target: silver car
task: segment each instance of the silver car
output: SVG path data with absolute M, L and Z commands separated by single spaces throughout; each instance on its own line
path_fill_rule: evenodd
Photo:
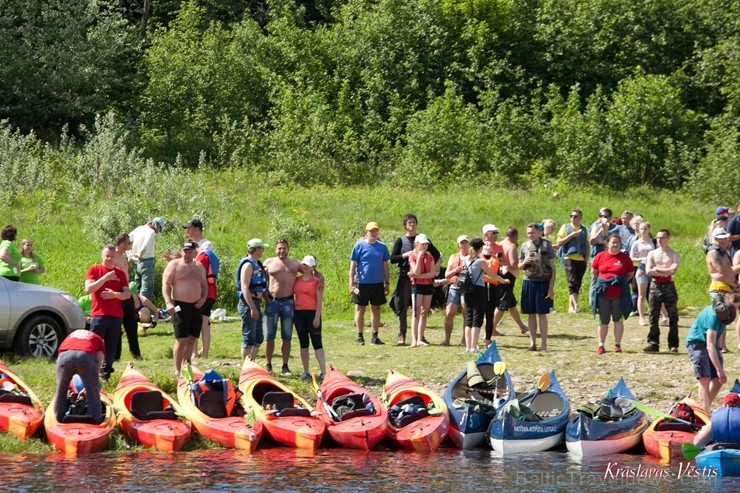
M 38 285 L 16 282 L 0 277 L 0 349 L 12 348 L 16 353 L 50 357 L 55 355 L 61 342 L 68 333 L 76 329 L 85 328 L 85 316 L 74 297 L 58 289 Z

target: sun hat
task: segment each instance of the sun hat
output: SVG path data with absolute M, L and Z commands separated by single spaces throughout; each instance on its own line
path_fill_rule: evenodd
M 712 237 L 718 239 L 722 239 L 729 238 L 730 234 L 727 232 L 725 228 L 719 227 L 721 228 L 715 228 L 712 233 Z
M 499 232 L 499 229 L 493 224 L 487 224 L 482 227 L 482 232 L 484 235 L 488 232 Z
M 464 241 L 468 241 L 469 243 L 469 239 L 467 235 L 461 235 L 457 237 L 457 239 L 456 244 L 460 245 L 459 244 Z
M 261 239 L 257 238 L 252 238 L 247 242 L 247 246 L 248 250 L 249 250 L 262 247 L 263 248 L 269 246 L 268 244 L 264 243 Z
M 377 222 L 371 221 L 372 222 L 368 222 L 365 228 L 365 231 L 370 231 L 374 229 L 379 229 L 379 226 Z
M 162 231 L 165 225 L 165 223 L 163 219 L 159 217 L 156 217 L 151 220 L 152 225 L 153 224 L 156 224 L 158 227 L 160 232 L 161 231 Z
M 316 258 L 310 255 L 305 255 L 301 262 L 301 263 L 310 267 L 315 267 L 316 265 Z
M 429 244 L 430 242 L 426 234 L 418 234 L 415 239 L 414 243 L 425 244 Z
M 725 296 L 718 296 L 715 300 L 713 304 L 713 309 L 716 316 L 720 323 L 724 325 L 728 325 L 732 323 L 735 319 L 736 315 L 736 309 Z

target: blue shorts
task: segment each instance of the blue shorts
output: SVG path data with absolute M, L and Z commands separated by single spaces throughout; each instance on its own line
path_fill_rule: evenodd
M 451 304 L 460 306 L 464 301 L 464 296 L 461 292 L 460 288 L 453 284 L 448 286 L 447 300 L 445 304 L 449 305 Z
M 260 313 L 258 319 L 255 320 L 251 318 L 249 307 L 240 295 L 237 308 L 242 320 L 242 348 L 258 346 L 264 341 L 264 334 L 262 321 L 263 317 L 261 311 L 261 302 L 255 299 L 254 303 L 258 312 Z
M 716 369 L 710 359 L 706 344 L 699 342 L 687 344 L 687 350 L 691 361 L 693 365 L 694 372 L 697 379 L 702 378 L 707 378 L 714 379 L 718 377 Z M 717 350 L 717 355 L 722 366 L 723 364 L 723 358 L 721 352 Z
M 522 284 L 521 305 L 521 312 L 524 314 L 549 314 L 553 306 L 553 300 L 548 298 L 549 281 L 534 281 L 525 279 Z
M 278 319 L 280 320 L 281 332 L 281 339 L 289 342 L 292 338 L 294 307 L 294 300 L 291 296 L 289 299 L 274 299 L 266 306 L 264 315 L 266 319 L 267 330 L 266 341 L 275 341 L 277 331 Z

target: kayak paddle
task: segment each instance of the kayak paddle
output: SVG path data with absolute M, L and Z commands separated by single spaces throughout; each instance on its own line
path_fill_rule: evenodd
M 529 400 L 533 400 L 539 393 L 545 391 L 550 387 L 551 383 L 551 379 L 549 373 L 543 373 L 538 380 L 536 390 L 518 400 L 520 404 L 524 402 Z
M 684 442 L 682 445 L 682 453 L 684 458 L 688 460 L 692 459 L 695 457 L 705 449 L 704 447 L 698 446 L 690 442 Z
M 636 399 L 631 399 L 634 407 L 643 412 L 650 415 L 664 419 L 674 421 L 685 424 L 693 428 L 697 429 L 701 429 L 701 426 L 660 411 L 652 408 L 644 404 Z
M 323 404 L 326 411 L 329 415 L 334 421 L 340 421 L 340 418 L 336 412 L 328 403 L 322 394 L 319 386 L 317 382 L 315 374 L 312 373 L 313 388 L 319 399 Z
M 495 383 L 495 387 L 493 397 L 493 401 L 495 402 L 497 398 L 498 394 L 498 386 L 500 378 L 506 370 L 506 366 L 505 362 L 501 361 L 497 361 L 493 367 L 495 378 L 494 377 Z

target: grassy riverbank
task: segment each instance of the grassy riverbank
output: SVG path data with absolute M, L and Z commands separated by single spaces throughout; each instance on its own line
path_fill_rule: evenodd
M 598 399 L 621 375 L 640 399 L 654 408 L 665 410 L 675 401 L 691 393 L 696 394 L 696 385 L 688 357 L 683 347 L 680 354 L 645 354 L 641 351 L 647 331 L 633 317 L 627 320 L 622 353 L 596 354 L 595 324 L 590 314 L 551 314 L 549 351 L 534 353 L 527 351 L 528 341 L 507 316 L 500 330 L 506 335 L 496 341 L 519 392 L 530 390 L 543 372 L 554 369 L 574 408 L 587 401 Z M 433 346 L 413 349 L 391 345 L 396 332 L 394 319 L 389 311 L 383 311 L 381 337 L 388 345 L 357 347 L 350 317 L 336 318 L 325 323 L 324 342 L 328 362 L 380 395 L 388 369 L 395 369 L 441 392 L 472 356 L 464 353 L 460 347 L 439 347 L 443 337 L 443 319 L 440 313 L 434 313 L 426 336 Z M 170 324 L 163 323 L 139 340 L 144 360 L 135 362 L 137 367 L 166 391 L 175 394 L 175 382 L 172 376 L 171 348 L 174 340 Z M 235 321 L 214 323 L 211 358 L 193 362 L 203 370 L 213 368 L 236 381 L 239 371 L 240 323 Z M 2 358 L 34 388 L 45 403 L 50 402 L 55 386 L 53 361 L 19 357 L 5 353 Z M 53 449 L 40 437 L 22 443 L 3 433 L 0 437 L 0 451 L 7 453 L 28 452 L 46 453 Z M 309 384 L 298 378 L 301 366 L 296 338 L 289 363 L 294 376 L 279 378 L 312 402 L 316 399 Z M 740 356 L 734 352 L 724 358 L 729 379 L 740 378 Z M 112 393 L 130 356 L 124 339 L 123 357 L 105 390 Z M 116 431 L 108 446 L 112 449 L 125 450 L 136 447 Z M 208 441 L 195 436 L 187 449 L 213 447 Z M 680 335 L 683 342 L 693 317 L 681 316 Z M 461 320 L 457 318 L 453 340 L 460 342 Z M 312 356 L 311 370 L 318 374 L 318 367 Z M 611 334 L 606 343 L 609 350 L 612 340 Z M 278 357 L 273 363 L 277 369 L 280 361 Z M 265 361 L 262 351 L 258 362 Z

